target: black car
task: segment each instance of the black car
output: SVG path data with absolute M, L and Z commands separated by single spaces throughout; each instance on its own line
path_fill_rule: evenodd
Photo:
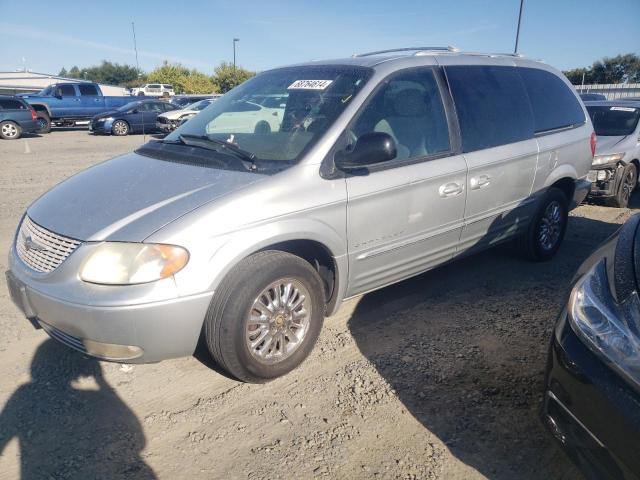
M 568 303 L 557 323 L 550 350 L 546 376 L 543 421 L 588 479 L 640 479 L 640 316 L 640 215 L 635 215 L 582 265 L 576 275 Z
M 36 112 L 23 100 L 17 97 L 0 95 L 0 138 L 8 140 L 14 140 L 20 138 L 23 133 L 35 133 L 38 129 L 38 125 L 36 119 Z
M 112 134 L 118 136 L 123 136 L 132 133 L 151 133 L 156 131 L 156 119 L 159 114 L 176 109 L 177 107 L 170 103 L 159 100 L 138 100 L 126 104 L 116 110 L 97 115 L 92 118 L 89 126 L 89 130 L 97 134 Z
M 583 101 L 600 101 L 607 100 L 606 96 L 602 94 L 592 93 L 579 93 L 580 96 Z

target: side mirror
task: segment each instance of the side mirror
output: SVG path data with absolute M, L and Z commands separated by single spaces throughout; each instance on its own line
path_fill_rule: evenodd
M 136 108 L 133 109 L 129 112 L 132 114 L 136 114 L 141 112 Z
M 394 140 L 389 134 L 381 132 L 370 132 L 359 137 L 353 149 L 349 152 L 339 152 L 336 156 L 335 161 L 336 167 L 344 171 L 348 171 L 360 169 L 391 160 L 396 157 L 397 153 L 396 145 Z

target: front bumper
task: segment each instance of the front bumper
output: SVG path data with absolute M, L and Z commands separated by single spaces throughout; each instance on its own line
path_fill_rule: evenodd
M 603 198 L 615 196 L 617 192 L 624 168 L 624 164 L 619 164 L 615 165 L 610 165 L 594 168 L 590 171 L 589 175 L 591 182 L 591 188 L 589 196 L 593 198 Z M 599 174 L 602 179 L 597 179 Z
M 95 121 L 89 122 L 89 131 L 95 134 L 110 134 L 113 120 L 106 120 L 101 122 Z
M 132 291 L 139 286 L 104 286 L 87 284 L 78 279 L 73 280 L 84 284 L 73 290 L 74 300 L 64 299 L 44 292 L 56 271 L 45 275 L 34 275 L 17 256 L 13 247 L 10 256 L 10 269 L 6 274 L 12 300 L 36 328 L 41 327 L 53 338 L 75 349 L 101 359 L 131 363 L 148 363 L 170 358 L 192 355 L 196 347 L 205 315 L 213 293 L 208 292 L 187 296 L 168 295 L 166 299 L 155 298 L 151 301 L 143 302 L 138 298 L 129 302 L 100 302 L 108 295 L 112 295 L 117 288 L 121 294 Z M 66 267 L 65 262 L 73 263 L 73 253 L 59 268 Z
M 592 186 L 590 181 L 586 179 L 577 179 L 575 183 L 573 198 L 570 205 L 570 209 L 573 209 L 580 205 L 585 199 L 589 193 Z
M 542 417 L 545 424 L 588 479 L 640 479 L 640 458 L 637 454 L 637 443 L 640 436 L 640 394 L 612 370 L 583 343 L 574 332 L 564 311 L 554 333 L 548 361 Z
M 177 127 L 177 121 L 169 120 L 165 123 L 166 122 L 156 122 L 156 128 L 160 131 L 164 133 L 169 133 L 176 129 Z

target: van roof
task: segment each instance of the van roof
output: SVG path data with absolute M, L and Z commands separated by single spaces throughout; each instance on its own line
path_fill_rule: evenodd
M 488 59 L 498 58 L 503 59 L 521 60 L 514 63 L 539 63 L 542 61 L 529 59 L 520 54 L 502 53 L 461 52 L 458 48 L 451 46 L 445 47 L 406 47 L 355 54 L 350 57 L 324 60 L 316 60 L 295 64 L 296 66 L 307 65 L 350 65 L 368 67 L 374 67 L 379 64 L 397 61 L 399 62 L 404 61 L 412 57 L 454 57 L 458 59 L 463 63 L 466 58 L 475 60 L 471 63 L 477 63 L 479 57 L 485 57 Z

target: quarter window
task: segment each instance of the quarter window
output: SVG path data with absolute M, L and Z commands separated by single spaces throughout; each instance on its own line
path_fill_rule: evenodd
M 446 67 L 447 76 L 457 112 L 461 131 L 463 152 L 469 152 L 522 141 L 533 137 L 534 123 L 530 103 L 522 81 L 515 67 L 497 66 L 477 66 L 452 66 Z
M 26 110 L 27 108 L 24 104 L 19 101 L 11 99 L 0 99 L 0 109 L 7 110 Z
M 559 77 L 552 73 L 544 70 L 532 68 L 518 68 L 531 101 L 534 117 L 535 133 L 542 133 L 546 131 L 583 124 L 585 120 L 584 112 L 576 97 L 567 85 Z
M 432 69 L 414 69 L 399 74 L 386 81 L 384 85 L 371 99 L 351 128 L 349 134 L 352 145 L 361 135 L 371 132 L 383 132 L 388 134 L 395 140 L 397 152 L 396 160 L 421 157 L 450 151 L 450 140 L 446 114 L 436 79 Z

